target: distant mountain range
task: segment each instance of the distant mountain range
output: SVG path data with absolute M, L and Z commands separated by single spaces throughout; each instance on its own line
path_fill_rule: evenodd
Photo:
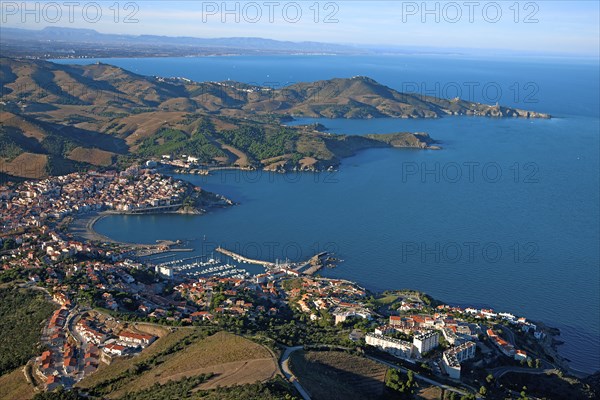
M 152 35 L 134 35 L 104 34 L 91 29 L 85 29 L 54 27 L 47 27 L 41 30 L 0 27 L 0 44 L 4 56 L 34 56 L 40 58 L 61 57 L 76 57 L 80 56 L 91 57 L 168 56 L 247 54 L 366 54 L 370 51 L 354 47 L 327 43 L 279 41 L 270 39 L 247 37 L 215 38 L 176 37 Z

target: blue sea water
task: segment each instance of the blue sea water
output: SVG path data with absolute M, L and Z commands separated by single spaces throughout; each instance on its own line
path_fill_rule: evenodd
M 99 232 L 120 240 L 152 242 L 158 239 L 187 239 L 199 254 L 219 244 L 255 257 L 300 259 L 322 250 L 334 251 L 344 261 L 339 267 L 322 271 L 324 275 L 352 279 L 371 289 L 415 288 L 452 304 L 485 306 L 539 320 L 562 329 L 560 352 L 572 361 L 573 368 L 588 372 L 600 369 L 600 194 L 600 170 L 599 67 L 597 62 L 558 60 L 482 60 L 457 58 L 390 56 L 368 57 L 281 56 L 273 57 L 236 57 L 137 59 L 110 59 L 102 60 L 145 75 L 180 76 L 196 80 L 231 80 L 275 86 L 302 81 L 366 75 L 399 90 L 419 91 L 431 95 L 463 98 L 552 113 L 552 120 L 494 119 L 471 117 L 449 117 L 433 120 L 317 120 L 336 133 L 355 134 L 413 131 L 427 132 L 441 142 L 442 150 L 371 149 L 344 160 L 338 172 L 314 174 L 277 174 L 225 171 L 209 177 L 180 176 L 217 193 L 221 193 L 240 203 L 237 207 L 200 216 L 115 216 L 101 220 L 95 227 Z

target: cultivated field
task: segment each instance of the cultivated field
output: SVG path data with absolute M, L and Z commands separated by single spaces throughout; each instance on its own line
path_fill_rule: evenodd
M 385 376 L 387 368 L 377 363 L 362 357 L 348 354 L 343 352 L 329 351 L 318 352 L 314 351 L 299 351 L 292 354 L 291 359 L 291 368 L 304 388 L 309 392 L 312 398 L 316 400 L 325 399 L 329 400 L 342 399 L 378 399 L 383 393 Z

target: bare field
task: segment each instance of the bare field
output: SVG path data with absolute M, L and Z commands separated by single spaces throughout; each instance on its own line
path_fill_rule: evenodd
M 315 351 L 299 351 L 293 353 L 290 360 L 292 370 L 303 386 L 315 400 L 376 399 L 382 395 L 387 368 L 371 360 L 342 352 L 330 351 L 319 352 Z
M 126 379 L 125 383 L 107 394 L 107 398 L 118 398 L 129 392 L 136 392 L 147 389 L 158 382 L 162 384 L 203 374 L 214 374 L 213 378 L 201 385 L 198 389 L 209 389 L 269 380 L 279 373 L 277 362 L 270 351 L 261 345 L 239 336 L 223 332 L 219 332 L 203 339 L 194 338 L 195 329 L 179 329 L 174 332 L 160 331 L 160 327 L 137 323 L 135 330 L 156 334 L 164 334 L 157 341 L 139 356 L 127 359 L 118 359 L 109 366 L 102 365 L 98 371 L 77 385 L 88 389 L 135 369 L 135 365 L 147 361 L 152 367 Z M 191 339 L 191 343 L 180 350 L 160 356 L 161 362 L 150 362 L 154 357 L 174 345 Z
M 151 369 L 129 384 L 123 389 L 115 393 L 115 397 L 133 391 L 147 389 L 157 382 L 165 383 L 170 380 L 179 380 L 185 377 L 189 377 L 207 373 L 214 373 L 217 382 L 213 384 L 213 378 L 204 384 L 203 388 L 256 382 L 258 380 L 268 380 L 277 373 L 277 365 L 269 351 L 260 345 L 241 337 L 223 332 L 219 332 L 212 336 L 195 342 L 182 351 L 176 353 L 161 364 Z
M 115 154 L 110 152 L 98 149 L 86 148 L 81 147 L 77 147 L 69 154 L 68 158 L 72 160 L 92 164 L 98 166 L 110 166 L 113 162 L 113 158 Z
M 33 179 L 37 179 L 45 177 L 47 174 L 47 170 L 46 170 L 48 159 L 47 155 L 29 153 L 22 153 L 11 161 L 7 162 L 3 160 L 0 160 L 0 172 L 2 172 L 10 175 Z
M 180 329 L 156 340 L 149 348 L 145 350 L 138 356 L 130 358 L 118 358 L 109 365 L 102 363 L 96 372 L 79 382 L 76 386 L 84 388 L 90 388 L 100 383 L 114 378 L 125 372 L 134 366 L 134 364 L 148 360 L 157 354 L 167 349 L 174 344 L 193 334 L 193 330 L 189 329 Z
M 179 112 L 172 112 L 156 111 L 158 112 L 143 113 L 129 116 L 121 119 L 119 124 L 123 127 L 119 131 L 120 135 L 130 131 L 132 133 L 127 135 L 126 141 L 128 145 L 132 146 L 142 141 L 142 140 L 155 134 L 163 127 L 175 125 L 185 116 L 185 113 Z
M 171 331 L 169 327 L 162 326 L 156 325 L 149 323 L 137 322 L 139 323 L 129 324 L 128 330 L 144 334 L 148 334 L 153 335 L 159 337 L 159 338 L 169 334 Z
M 438 387 L 434 386 L 430 386 L 422 389 L 416 392 L 416 398 L 426 400 L 435 400 L 442 399 L 442 391 L 443 390 Z
M 35 392 L 33 386 L 28 383 L 22 370 L 22 368 L 18 368 L 10 373 L 0 376 L 0 398 L 3 399 L 26 400 L 33 398 Z
M 233 163 L 241 167 L 245 167 L 249 165 L 249 161 L 247 155 L 241 151 L 231 146 L 227 145 L 221 145 L 222 149 L 231 153 L 237 157 L 237 160 Z

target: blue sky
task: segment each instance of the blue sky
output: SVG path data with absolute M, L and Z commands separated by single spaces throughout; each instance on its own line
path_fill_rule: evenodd
M 391 46 L 413 46 L 443 49 L 448 48 L 497 49 L 508 51 L 574 55 L 600 56 L 599 1 L 457 1 L 453 2 L 391 1 L 253 1 L 224 2 L 218 1 L 144 1 L 131 2 L 111 0 L 94 2 L 81 1 L 70 10 L 63 2 L 28 2 L 26 7 L 33 12 L 25 13 L 21 1 L 2 1 L 2 22 L 4 26 L 40 29 L 46 26 L 65 26 L 94 29 L 104 33 L 157 34 L 172 36 L 218 37 L 248 36 L 297 41 L 318 41 L 336 43 Z M 119 6 L 119 14 L 115 13 L 114 3 Z M 124 21 L 128 15 L 133 15 L 128 22 Z M 102 15 L 96 18 L 98 9 Z M 87 13 L 84 19 L 84 7 Z

